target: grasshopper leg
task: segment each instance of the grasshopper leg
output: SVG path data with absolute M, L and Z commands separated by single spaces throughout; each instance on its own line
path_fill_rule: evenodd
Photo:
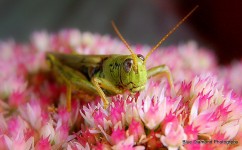
M 72 89 L 70 84 L 67 84 L 67 88 L 66 99 L 67 111 L 70 112 L 71 110 L 71 99 Z
M 82 73 L 76 72 L 73 71 L 71 74 L 71 76 L 69 75 L 67 76 L 66 77 L 64 72 L 61 77 L 63 78 L 65 83 L 67 86 L 66 99 L 67 109 L 70 113 L 71 109 L 71 100 L 72 90 L 74 89 L 79 90 L 83 90 L 90 94 L 95 94 L 97 91 L 94 85 L 89 81 L 84 78 L 81 78 L 83 77 L 79 75 Z
M 175 96 L 176 93 L 174 88 L 174 84 L 171 72 L 168 66 L 164 65 L 159 65 L 161 66 L 157 66 L 152 68 L 148 70 L 148 78 L 150 78 L 154 76 L 164 76 L 166 77 L 171 88 L 171 95 L 174 96 Z
M 102 89 L 101 88 L 105 89 L 106 90 L 110 91 L 116 94 L 119 94 L 123 92 L 123 91 L 124 90 L 120 89 L 113 84 L 109 81 L 105 79 L 97 77 L 93 77 L 91 81 L 94 85 L 96 88 L 99 95 L 101 96 L 104 106 L 105 110 L 108 107 L 109 103 Z
M 73 89 L 77 89 L 85 91 L 88 93 L 93 94 L 95 94 L 97 91 L 93 84 L 89 81 L 87 79 L 82 73 L 75 70 L 65 65 L 64 65 L 53 56 L 55 55 L 49 54 L 47 57 L 51 65 L 51 66 L 55 73 L 57 73 L 67 86 L 66 98 L 67 108 L 68 111 L 71 111 L 71 94 Z

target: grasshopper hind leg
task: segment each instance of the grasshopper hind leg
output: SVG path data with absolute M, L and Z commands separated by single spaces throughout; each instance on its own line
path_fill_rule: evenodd
M 67 111 L 70 112 L 71 110 L 71 98 L 72 90 L 71 85 L 67 85 L 66 97 L 66 101 Z
M 71 99 L 72 91 L 73 89 L 82 90 L 89 94 L 93 94 L 96 95 L 97 91 L 94 85 L 89 81 L 88 80 L 85 75 L 84 75 L 80 72 L 73 69 L 63 64 L 55 58 L 55 56 L 51 54 L 47 55 L 47 60 L 49 60 L 49 62 L 53 71 L 57 74 L 56 75 L 60 77 L 60 79 L 64 81 L 64 82 L 67 86 L 66 96 L 67 110 L 70 111 L 71 111 Z

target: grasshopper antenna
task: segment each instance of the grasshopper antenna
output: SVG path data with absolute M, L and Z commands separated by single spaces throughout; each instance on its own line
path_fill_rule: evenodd
M 197 4 L 186 16 L 173 27 L 160 41 L 149 51 L 145 58 L 144 63 L 146 63 L 146 61 L 151 54 L 166 40 L 172 33 L 174 33 L 175 30 L 189 17 L 199 6 Z
M 133 51 L 130 46 L 121 34 L 118 29 L 113 20 L 112 22 L 111 20 L 112 26 L 114 29 L 114 30 L 121 40 L 126 46 L 130 52 L 132 56 L 134 63 L 134 67 L 135 73 L 137 71 L 138 67 L 137 61 L 137 57 L 135 53 Z

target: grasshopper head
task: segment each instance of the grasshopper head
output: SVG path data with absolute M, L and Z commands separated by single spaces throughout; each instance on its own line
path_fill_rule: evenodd
M 145 85 L 147 81 L 147 72 L 146 67 L 144 63 L 144 56 L 143 56 L 139 54 L 135 57 L 137 57 L 137 59 L 135 58 L 137 62 L 137 66 L 135 68 L 134 65 L 134 59 L 131 54 L 127 57 L 125 56 L 122 61 L 123 62 L 120 75 L 121 82 L 124 88 L 134 93 L 143 90 L 145 87 Z
M 149 57 L 165 40 L 182 24 L 198 7 L 199 6 L 195 6 L 183 19 L 179 22 L 162 38 L 147 54 L 145 58 L 141 55 L 140 54 L 136 55 L 133 51 L 130 46 L 123 37 L 119 31 L 113 21 L 112 24 L 112 25 L 115 31 L 119 37 L 126 46 L 130 52 L 132 54 L 124 60 L 123 61 L 123 69 L 121 73 L 121 81 L 125 88 L 126 88 L 132 92 L 136 92 L 141 90 L 144 89 L 144 86 L 147 81 L 147 71 L 145 66 L 146 62 Z

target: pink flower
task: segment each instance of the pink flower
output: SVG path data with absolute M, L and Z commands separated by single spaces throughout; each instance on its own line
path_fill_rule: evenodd
M 110 104 L 114 106 L 112 107 L 111 105 L 110 110 L 110 115 L 109 117 L 112 123 L 115 124 L 119 122 L 119 121 L 123 121 L 124 119 L 124 102 L 123 98 L 119 98 L 115 100 L 113 100 L 113 104 Z
M 83 54 L 115 54 L 130 54 L 123 43 L 107 35 L 105 36 L 80 31 L 76 29 L 67 29 L 51 35 L 44 31 L 34 33 L 29 44 L 24 44 L 8 41 L 0 43 L 0 113 L 0 149 L 66 149 L 70 150 L 89 149 L 171 149 L 241 149 L 242 123 L 242 104 L 241 100 L 242 82 L 240 78 L 241 72 L 241 62 L 222 67 L 217 65 L 214 55 L 199 46 L 194 42 L 190 42 L 177 46 L 163 47 L 156 51 L 149 58 L 147 62 L 147 68 L 165 64 L 171 69 L 176 93 L 172 96 L 170 87 L 165 78 L 158 77 L 149 79 L 145 90 L 133 95 L 127 92 L 108 98 L 110 102 L 108 109 L 104 109 L 102 101 L 98 97 L 86 103 L 85 98 L 80 98 L 81 93 L 85 95 L 85 91 L 72 90 L 72 111 L 68 112 L 65 105 L 66 101 L 66 85 L 59 83 L 59 77 L 51 73 L 45 59 L 46 51 Z M 213 143 L 209 144 L 183 144 L 184 140 L 191 141 L 208 139 L 221 141 L 228 140 L 238 142 L 233 145 Z M 132 46 L 135 53 L 146 54 L 150 47 L 141 44 Z
M 41 127 L 40 132 L 40 136 L 44 138 L 44 139 L 48 139 L 47 138 L 52 141 L 54 141 L 55 136 L 56 132 L 55 134 L 55 128 L 54 130 L 53 124 L 52 124 L 48 122 L 49 123 L 47 123 L 43 126 Z
M 8 134 L 12 136 L 13 138 L 17 138 L 15 137 L 20 134 L 23 136 L 24 132 L 27 128 L 29 126 L 27 126 L 25 121 L 22 118 L 18 117 L 13 117 L 9 119 L 7 123 L 8 127 Z
M 96 145 L 97 143 L 95 134 L 89 133 L 91 132 L 87 129 L 81 129 L 80 134 L 81 135 L 75 134 L 76 137 L 78 142 L 82 145 L 86 145 L 86 143 L 89 143 L 91 145 Z
M 184 127 L 184 132 L 185 132 L 187 136 L 187 140 L 192 140 L 197 138 L 199 130 L 198 131 L 198 127 L 193 127 L 193 125 L 186 125 L 188 126 Z
M 219 77 L 220 77 L 222 82 L 225 82 L 226 88 L 230 89 L 232 88 L 236 93 L 241 94 L 242 94 L 242 83 L 241 76 L 242 66 L 242 62 L 241 60 L 237 61 L 239 60 L 235 61 L 231 64 L 230 65 L 221 67 L 221 69 L 219 73 Z
M 61 120 L 58 120 L 57 124 L 55 126 L 51 121 L 46 123 L 43 127 L 42 126 L 39 132 L 40 136 L 46 139 L 47 137 L 48 139 L 52 144 L 53 141 L 56 145 L 61 144 L 63 144 L 66 140 L 68 136 L 69 127 L 64 123 L 63 125 Z
M 38 130 L 39 129 L 41 128 L 42 122 L 41 115 L 41 111 L 42 111 L 39 102 L 35 100 L 34 102 L 34 99 L 32 103 L 27 103 L 26 105 L 21 107 L 20 110 L 21 115 L 24 119 L 28 121 L 33 128 Z
M 45 31 L 41 31 L 39 32 L 35 32 L 32 34 L 31 41 L 32 44 L 37 50 L 42 51 L 47 51 L 51 49 L 49 49 L 50 43 L 50 38 L 47 32 Z
M 61 36 L 63 38 L 63 42 L 65 42 L 71 46 L 73 48 L 77 48 L 81 43 L 83 41 L 82 36 L 79 30 L 73 29 L 69 29 L 71 30 L 65 30 L 60 33 L 60 38 Z
M 135 98 L 128 97 L 126 101 L 125 100 L 126 104 L 124 108 L 126 110 L 124 111 L 125 113 L 124 115 L 126 122 L 130 124 L 133 119 L 141 122 L 141 118 L 140 118 L 137 106 L 136 98 L 137 100 L 138 98 L 139 97 Z
M 161 141 L 160 140 L 160 134 L 153 131 L 151 131 L 148 135 L 146 139 L 144 140 L 147 141 L 146 147 L 150 149 L 152 149 L 161 148 L 163 145 Z
M 142 150 L 146 149 L 142 146 L 133 146 L 135 145 L 133 136 L 130 136 L 126 139 L 121 141 L 117 144 L 112 147 L 112 149 L 117 150 L 125 149 L 126 150 Z
M 71 116 L 69 115 L 71 115 L 67 110 L 66 108 L 62 107 L 61 106 L 58 110 L 58 116 L 57 116 L 60 120 L 61 118 L 62 123 L 64 124 L 68 124 L 71 119 L 70 120 Z
M 111 149 L 110 145 L 103 143 L 99 143 L 91 148 L 94 150 L 106 150 Z
M 8 148 L 5 142 L 4 136 L 0 136 L 0 149 L 3 150 L 8 149 Z
M 129 125 L 128 131 L 129 135 L 133 135 L 134 137 L 135 142 L 138 142 L 139 140 L 142 136 L 142 135 L 146 135 L 145 134 L 144 128 L 142 123 L 137 121 L 134 119 L 132 119 L 131 123 Z
M 8 125 L 3 115 L 4 114 L 0 114 L 0 135 L 4 133 L 5 132 L 7 132 Z
M 38 142 L 35 147 L 36 150 L 51 150 L 51 144 L 48 138 L 49 137 L 45 138 L 41 138 Z
M 28 139 L 24 139 L 24 137 L 19 134 L 15 137 L 17 138 L 12 139 L 5 135 L 4 137 L 6 145 L 7 145 L 8 149 L 19 150 L 21 150 L 32 149 L 34 145 L 34 138 L 32 137 Z
M 111 141 L 114 145 L 119 143 L 121 141 L 126 139 L 125 130 L 124 129 L 120 129 L 119 126 L 117 129 L 113 131 L 110 137 Z
M 176 123 L 172 122 L 168 122 L 165 127 L 164 135 L 162 135 L 160 141 L 161 139 L 161 141 L 167 148 L 171 150 L 172 149 L 177 149 L 182 146 L 183 142 L 183 140 L 186 140 L 187 139 L 187 135 L 186 135 L 182 126 Z
M 94 123 L 97 125 L 105 126 L 104 125 L 104 119 L 107 117 L 104 112 L 103 113 L 100 109 L 98 110 L 93 112 Z
M 24 92 L 14 91 L 13 92 L 10 96 L 9 99 L 9 105 L 13 107 L 17 107 L 24 103 L 25 101 L 26 103 L 26 98 L 24 94 Z
M 146 126 L 150 129 L 155 129 L 161 122 L 164 118 L 166 113 L 166 99 L 164 95 L 164 88 L 161 92 L 160 90 L 159 96 L 155 97 L 152 98 L 152 99 L 148 96 L 143 99 L 139 98 L 138 99 L 137 105 L 140 117 Z

